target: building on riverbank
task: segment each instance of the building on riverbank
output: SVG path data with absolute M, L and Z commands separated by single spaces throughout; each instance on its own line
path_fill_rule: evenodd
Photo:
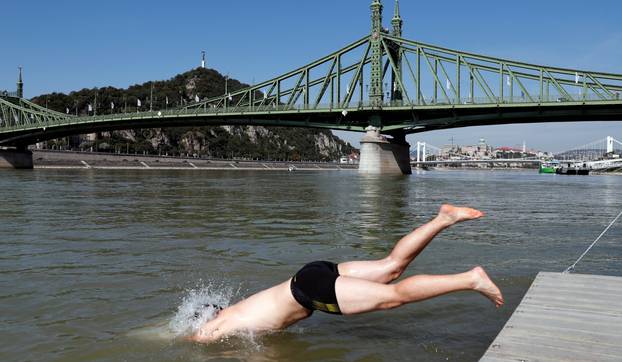
M 482 137 L 476 145 L 446 145 L 441 148 L 439 158 L 442 160 L 463 159 L 476 160 L 513 159 L 530 158 L 549 159 L 553 157 L 552 153 L 536 150 L 528 149 L 524 143 L 523 148 L 506 146 L 494 147 L 489 144 Z

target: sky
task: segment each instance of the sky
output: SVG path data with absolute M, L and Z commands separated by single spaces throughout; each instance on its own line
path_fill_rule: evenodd
M 201 50 L 207 51 L 208 66 L 246 83 L 257 83 L 294 69 L 341 48 L 369 33 L 371 0 L 257 1 L 126 1 L 23 0 L 5 2 L 2 7 L 3 50 L 0 59 L 0 89 L 14 90 L 19 64 L 24 67 L 25 96 L 30 97 L 55 91 L 66 92 L 87 88 L 107 86 L 123 87 L 152 80 L 168 79 L 177 74 L 199 66 Z M 597 0 L 590 2 L 570 0 L 476 1 L 424 1 L 402 0 L 400 4 L 404 25 L 404 37 L 448 48 L 538 64 L 616 73 L 622 73 L 622 0 Z M 494 146 L 517 146 L 526 141 L 528 147 L 548 151 L 562 151 L 609 136 L 622 140 L 622 121 L 476 127 L 430 132 L 409 136 L 409 142 L 424 141 L 440 147 L 453 141 L 458 144 L 476 144 L 481 137 Z M 394 1 L 385 0 L 385 27 L 389 27 Z M 336 132 L 339 136 L 357 145 L 361 135 L 357 133 Z

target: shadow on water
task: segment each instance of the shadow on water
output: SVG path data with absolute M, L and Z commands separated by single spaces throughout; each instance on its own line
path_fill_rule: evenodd
M 368 176 L 361 177 L 358 181 L 358 204 L 359 228 L 368 232 L 362 235 L 364 241 L 374 242 L 385 235 L 388 230 L 393 230 L 398 223 L 409 218 L 411 211 L 409 208 L 411 200 L 409 195 L 410 191 L 409 185 L 411 181 L 409 176 Z

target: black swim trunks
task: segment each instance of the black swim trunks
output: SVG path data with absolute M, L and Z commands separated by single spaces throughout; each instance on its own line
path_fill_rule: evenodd
M 335 283 L 339 275 L 337 264 L 324 261 L 317 261 L 308 264 L 298 271 L 291 281 L 290 288 L 293 296 L 298 303 L 311 311 L 318 310 L 331 314 L 335 314 L 340 315 L 341 313 L 337 300 L 335 290 Z

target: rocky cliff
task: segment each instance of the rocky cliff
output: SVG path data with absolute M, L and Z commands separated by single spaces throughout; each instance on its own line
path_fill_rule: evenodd
M 48 142 L 47 147 L 79 150 L 94 149 L 101 151 L 178 155 L 194 155 L 203 157 L 284 160 L 304 160 L 323 161 L 334 160 L 355 150 L 352 146 L 333 135 L 331 131 L 295 128 L 240 126 L 151 129 L 108 132 L 88 137 L 75 137 Z M 176 76 L 168 80 L 149 82 L 122 89 L 110 87 L 103 88 L 85 89 L 67 94 L 57 93 L 42 95 L 34 98 L 33 102 L 60 112 L 82 115 L 133 112 L 139 110 L 174 108 L 190 103 L 197 97 L 203 99 L 224 94 L 226 82 L 229 90 L 233 91 L 247 86 L 234 79 L 227 79 L 215 70 L 199 68 Z

